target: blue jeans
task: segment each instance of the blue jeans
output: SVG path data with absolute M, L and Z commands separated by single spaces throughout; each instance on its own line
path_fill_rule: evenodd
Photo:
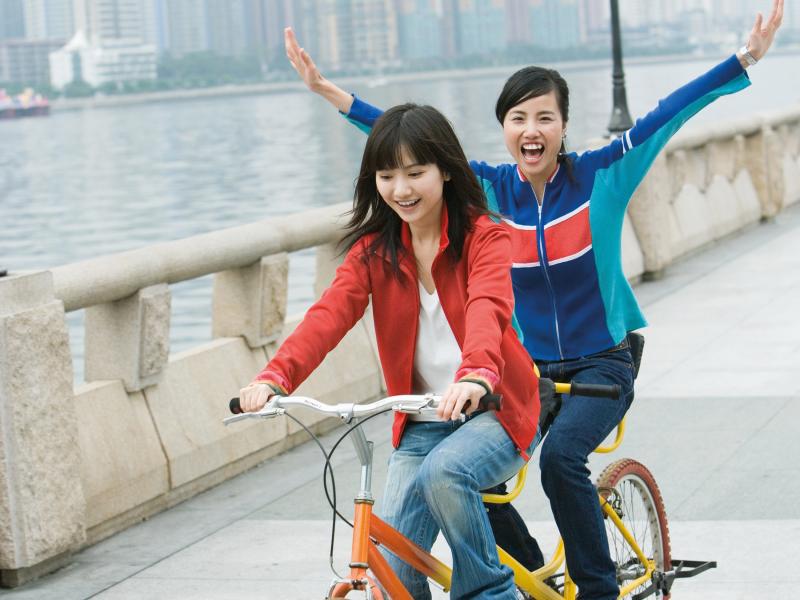
M 462 422 L 409 422 L 399 445 L 390 457 L 386 486 L 381 513 L 383 519 L 425 550 L 430 550 L 440 529 L 450 547 L 453 557 L 452 599 L 467 598 L 486 600 L 512 600 L 516 598 L 512 571 L 499 562 L 494 539 L 481 498 L 481 491 L 513 477 L 525 462 L 493 412 L 482 412 Z M 415 600 L 427 600 L 432 597 L 426 577 L 384 549 L 388 562 Z M 539 439 L 537 435 L 529 450 L 535 447 Z
M 614 349 L 584 358 L 554 362 L 536 361 L 542 376 L 558 381 L 575 381 L 585 383 L 620 384 L 623 390 L 623 399 L 594 398 L 575 396 L 565 397 L 560 412 L 543 441 L 540 460 L 542 486 L 550 501 L 553 514 L 564 543 L 567 565 L 571 576 L 579 588 L 579 599 L 584 600 L 616 600 L 619 591 L 614 565 L 610 557 L 604 523 L 595 488 L 590 479 L 590 472 L 587 466 L 588 456 L 619 423 L 633 400 L 633 363 L 629 348 Z

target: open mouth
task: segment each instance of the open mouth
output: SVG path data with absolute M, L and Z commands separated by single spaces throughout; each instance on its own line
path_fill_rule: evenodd
M 395 202 L 401 207 L 406 208 L 412 207 L 419 203 L 421 199 L 414 199 L 416 200 L 405 201 L 403 202 L 399 201 Z
M 523 158 L 527 160 L 536 161 L 540 159 L 542 155 L 545 147 L 541 144 L 535 143 L 522 144 L 521 151 Z

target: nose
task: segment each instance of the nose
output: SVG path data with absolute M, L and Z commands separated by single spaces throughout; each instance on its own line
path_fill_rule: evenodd
M 394 195 L 398 198 L 403 198 L 407 197 L 411 195 L 412 191 L 409 180 L 403 176 L 398 176 L 395 181 Z
M 539 130 L 537 122 L 533 119 L 528 119 L 525 124 L 525 128 L 524 133 L 527 137 L 534 137 L 538 134 Z

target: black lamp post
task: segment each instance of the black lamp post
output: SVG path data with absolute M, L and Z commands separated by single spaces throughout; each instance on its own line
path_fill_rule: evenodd
M 613 85 L 613 103 L 612 114 L 608 126 L 609 133 L 617 137 L 632 127 L 633 123 L 628 110 L 623 68 L 622 63 L 622 49 L 619 19 L 618 0 L 610 0 L 613 67 L 612 81 Z

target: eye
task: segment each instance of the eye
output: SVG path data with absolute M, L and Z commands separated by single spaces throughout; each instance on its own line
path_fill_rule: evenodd
M 414 171 L 409 173 L 409 175 L 410 177 L 415 178 L 420 176 L 424 174 L 424 171 L 420 170 L 418 171 Z
M 383 173 L 378 173 L 377 176 L 379 180 L 384 181 L 389 181 L 392 179 L 392 175 Z

